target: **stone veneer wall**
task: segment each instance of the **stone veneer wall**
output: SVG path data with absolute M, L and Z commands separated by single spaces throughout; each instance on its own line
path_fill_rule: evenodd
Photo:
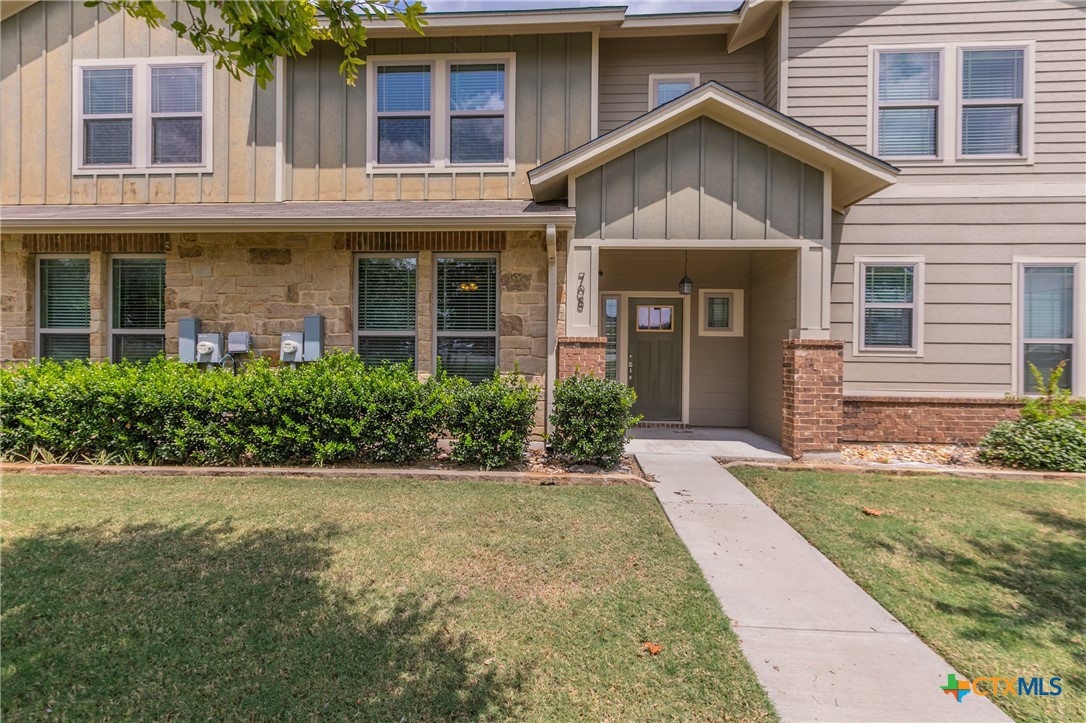
M 841 442 L 872 443 L 897 443 L 978 444 L 992 426 L 1001 421 L 1017 419 L 1021 408 L 1021 402 L 1011 399 L 983 398 L 948 398 L 869 396 L 844 397 L 844 420 L 840 435 Z

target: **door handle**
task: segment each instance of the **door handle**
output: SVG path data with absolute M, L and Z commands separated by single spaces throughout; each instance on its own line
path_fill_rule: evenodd
M 628 356 L 627 371 L 628 369 L 628 378 L 632 375 L 633 369 L 633 358 L 631 353 Z

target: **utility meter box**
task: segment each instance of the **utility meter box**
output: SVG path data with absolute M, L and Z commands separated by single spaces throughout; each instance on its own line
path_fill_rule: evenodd
M 303 351 L 304 335 L 300 332 L 285 332 L 281 334 L 280 349 L 280 363 L 297 363 L 303 361 Z
M 196 347 L 198 342 L 197 338 L 200 331 L 200 319 L 192 317 L 179 319 L 178 337 L 179 335 L 179 360 L 184 363 L 196 363 L 197 359 Z
M 323 352 L 324 318 L 325 317 L 318 315 L 304 317 L 304 325 L 303 348 L 302 361 L 316 361 L 322 356 Z
M 195 350 L 196 354 L 195 362 L 199 363 L 221 363 L 223 354 L 223 339 L 221 333 L 200 333 L 197 337 L 197 341 Z
M 249 332 L 245 331 L 233 331 L 228 333 L 227 350 L 229 354 L 248 353 L 251 349 L 251 336 Z

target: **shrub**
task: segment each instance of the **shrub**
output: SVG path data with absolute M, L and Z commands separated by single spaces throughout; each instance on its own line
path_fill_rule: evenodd
M 1086 401 L 1072 399 L 1070 390 L 1061 388 L 1059 382 L 1066 368 L 1066 361 L 1061 361 L 1046 380 L 1034 365 L 1029 364 L 1038 396 L 1024 399 L 1020 420 L 998 423 L 981 442 L 978 456 L 982 462 L 1027 469 L 1075 472 L 1086 472 Z
M 490 380 L 473 386 L 462 380 L 457 380 L 449 386 L 451 402 L 449 430 L 454 439 L 451 456 L 455 461 L 480 465 L 485 469 L 503 466 L 523 460 L 528 446 L 528 439 L 533 426 L 539 387 L 532 385 L 517 373 L 502 375 L 496 372 Z
M 578 373 L 556 384 L 551 418 L 552 432 L 548 439 L 554 453 L 575 462 L 592 464 L 602 467 L 611 467 L 619 462 L 625 447 L 625 435 L 628 429 L 639 421 L 641 417 L 633 415 L 632 408 L 637 398 L 634 390 L 616 381 L 597 378 Z
M 1026 469 L 1072 472 L 1086 472 L 1086 421 L 1072 418 L 1055 418 L 1038 421 L 1025 419 L 1000 422 L 992 429 L 981 443 L 979 457 L 983 462 Z

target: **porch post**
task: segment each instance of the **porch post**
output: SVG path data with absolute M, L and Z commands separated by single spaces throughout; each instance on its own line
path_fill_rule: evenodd
M 560 380 L 578 371 L 602 378 L 605 372 L 605 354 L 606 338 L 599 336 L 598 296 L 599 258 L 599 247 L 594 244 L 571 240 L 568 254 L 565 293 L 565 333 L 558 341 L 557 368 L 556 379 Z

